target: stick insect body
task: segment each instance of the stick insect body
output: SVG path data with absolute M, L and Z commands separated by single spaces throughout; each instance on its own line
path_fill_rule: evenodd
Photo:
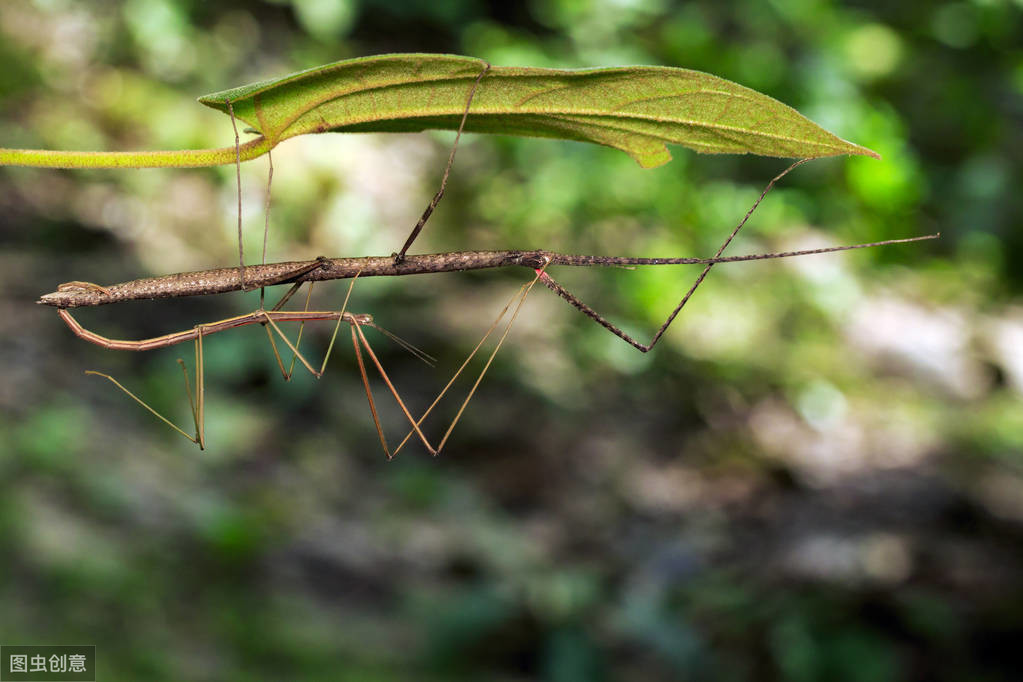
M 203 339 L 213 334 L 246 325 L 261 324 L 266 327 L 276 361 L 285 380 L 290 380 L 297 360 L 317 379 L 323 376 L 342 322 L 349 323 L 355 356 L 375 426 L 385 455 L 390 459 L 404 446 L 411 436 L 416 435 L 430 453 L 436 456 L 441 451 L 504 341 L 530 289 L 542 277 L 543 269 L 539 269 L 532 282 L 522 286 L 501 312 L 480 341 L 420 418 L 415 420 L 363 333 L 363 327 L 373 327 L 428 363 L 432 358 L 374 323 L 372 315 L 347 312 L 346 308 L 357 278 L 353 278 L 341 308 L 337 311 L 309 311 L 306 298 L 306 310 L 288 311 L 279 309 L 302 284 L 295 284 L 272 310 L 259 309 L 251 313 L 197 326 L 191 329 L 137 341 L 111 339 L 86 329 L 65 309 L 58 310 L 58 314 L 76 336 L 108 349 L 138 351 L 152 350 L 191 341 L 195 343 L 195 390 L 193 394 L 184 360 L 177 360 L 182 368 L 195 428 L 195 436 L 190 435 L 155 410 L 110 375 L 94 371 L 85 372 L 107 379 L 146 409 L 201 448 L 205 449 L 204 414 L 205 403 Z M 439 444 L 434 448 L 420 426 L 452 386 L 499 324 L 514 303 L 515 308 L 499 340 L 453 420 L 447 428 Z M 400 444 L 391 451 L 383 432 L 362 354 L 364 350 L 412 427 Z M 303 356 L 298 347 L 301 342 L 301 327 L 297 340 L 292 342 L 278 324 L 285 322 L 307 322 L 316 320 L 336 320 L 335 328 L 323 360 L 318 370 Z M 286 370 L 274 340 L 275 332 L 293 354 L 290 368 Z

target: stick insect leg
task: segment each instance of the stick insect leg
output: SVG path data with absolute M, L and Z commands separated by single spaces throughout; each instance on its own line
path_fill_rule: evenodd
M 264 321 L 262 325 L 267 332 L 269 342 L 276 361 L 285 381 L 290 381 L 294 370 L 297 355 L 293 355 L 289 369 L 285 369 L 273 335 L 268 325 L 268 321 Z M 296 281 L 272 308 L 271 312 L 279 311 L 302 286 L 305 281 Z M 289 275 L 289 279 L 301 276 L 321 266 L 326 259 L 320 256 L 315 263 L 297 270 Z M 300 325 L 297 339 L 294 345 L 296 349 L 300 345 L 305 323 L 304 319 Z M 313 284 L 310 280 L 304 310 L 308 311 Z M 264 311 L 262 299 L 259 311 Z M 343 315 L 344 307 L 339 315 Z
M 194 395 L 189 381 L 187 368 L 185 363 L 181 358 L 177 360 L 183 372 L 185 387 L 195 428 L 195 437 L 191 436 L 157 411 L 111 376 L 101 372 L 89 370 L 84 374 L 99 376 L 105 378 L 155 416 L 190 441 L 198 445 L 201 450 L 205 450 L 204 412 L 205 401 L 204 367 L 204 358 L 202 344 L 203 330 L 201 325 L 196 327 L 197 333 L 195 341 L 195 382 L 196 390 Z
M 539 273 L 539 278 L 546 286 L 593 320 L 640 351 L 645 353 L 652 349 L 681 311 L 704 280 L 715 263 L 708 263 L 681 300 L 654 335 L 648 344 L 641 343 L 624 332 L 566 290 L 545 272 Z M 713 258 L 719 258 L 723 252 L 746 223 L 766 196 L 779 180 L 799 166 L 811 159 L 802 159 L 792 164 L 772 179 L 742 219 L 718 249 Z
M 432 455 L 436 455 L 438 451 L 433 447 L 420 428 L 397 391 L 362 331 L 362 324 L 353 316 L 350 320 L 353 332 L 353 338 L 357 334 L 358 341 L 363 347 L 375 366 L 379 374 L 390 391 L 404 414 L 413 427 L 413 432 L 417 434 L 427 449 Z M 365 373 L 363 370 L 363 378 L 372 411 L 377 422 L 378 432 L 380 427 L 373 404 L 371 393 Z M 388 451 L 381 431 L 380 435 L 388 458 L 392 458 L 394 453 Z M 356 350 L 357 357 L 362 370 L 361 354 Z
M 527 285 L 522 285 L 511 300 L 507 303 L 479 341 L 434 400 L 419 419 L 417 423 L 421 425 L 451 387 L 499 324 L 510 308 L 522 295 Z M 395 450 L 395 455 L 400 450 L 414 433 L 411 429 Z
M 343 302 L 337 322 L 319 371 L 322 376 L 332 351 L 341 323 L 344 318 L 348 303 L 357 279 L 361 273 L 361 269 L 352 279 L 350 283 Z
M 428 205 L 399 252 L 392 255 L 396 265 L 402 263 L 408 250 L 420 233 L 443 197 L 458 146 L 469 112 L 473 99 L 480 83 L 491 67 L 490 63 L 484 62 L 484 67 L 473 83 L 468 94 L 462 116 L 450 154 L 442 178 L 440 188 Z
M 522 286 L 505 306 L 480 340 L 448 382 L 420 418 L 414 425 L 418 428 L 451 387 L 501 321 L 513 304 L 515 308 L 500 338 L 454 418 L 448 427 L 434 454 L 438 454 L 443 448 L 497 354 L 517 317 L 526 297 L 545 271 L 546 263 L 542 268 L 538 269 L 536 277 L 528 284 Z M 410 431 L 396 448 L 393 454 L 397 454 L 409 439 L 415 431 Z
M 292 378 L 297 358 L 294 353 L 287 371 L 279 352 L 271 329 L 265 321 L 262 326 L 266 331 L 271 348 L 283 378 L 287 383 Z M 278 311 L 295 292 L 302 286 L 303 282 L 296 282 L 273 308 L 272 311 Z M 303 311 L 308 311 L 312 293 L 313 283 L 310 281 Z M 305 324 L 304 319 L 300 324 L 298 334 L 294 346 L 297 349 L 301 342 Z M 263 309 L 261 304 L 260 310 Z
M 261 313 L 265 324 L 269 325 L 280 337 L 293 353 L 292 369 L 296 358 L 316 378 L 322 377 L 331 353 L 342 321 L 347 319 L 350 323 L 354 318 L 346 312 L 347 307 L 355 282 L 358 277 L 358 272 L 350 284 L 341 309 L 337 315 L 337 323 L 319 370 L 315 369 L 309 361 L 298 351 L 297 343 L 293 345 L 277 324 L 272 320 L 272 312 L 277 311 L 284 301 L 291 296 L 301 283 L 296 283 L 269 314 L 266 310 Z M 271 336 L 271 344 L 283 373 L 283 366 Z M 285 378 L 291 377 L 289 372 Z M 300 333 L 298 340 L 300 343 L 301 337 Z M 306 305 L 308 308 L 308 296 Z
M 205 392 L 203 339 L 204 329 L 202 325 L 196 327 L 197 333 L 195 344 L 196 382 L 196 391 L 195 412 L 197 413 L 196 426 L 198 442 L 200 449 L 205 449 Z
M 199 438 L 191 436 L 158 412 L 135 394 L 119 383 L 116 379 L 109 375 L 101 372 L 90 370 L 86 370 L 85 374 L 98 376 L 106 379 L 112 383 L 123 392 L 138 403 L 148 411 L 180 434 L 190 441 L 199 445 Z M 193 408 L 193 418 L 195 418 L 195 413 Z
M 273 175 L 273 167 L 271 151 L 267 150 L 267 156 L 269 168 L 268 173 L 268 178 L 266 190 L 265 209 L 264 234 L 261 264 L 265 264 L 266 260 L 267 247 L 270 221 L 271 199 L 271 191 Z M 263 309 L 265 298 L 265 287 L 261 287 L 260 292 L 259 306 Z
M 357 273 L 348 287 L 342 307 L 338 314 L 336 325 L 322 363 L 318 371 L 298 352 L 297 343 L 293 345 L 274 321 L 271 314 L 264 313 L 265 322 L 277 333 L 294 354 L 293 361 L 295 357 L 318 379 L 323 375 L 334 345 L 342 321 L 348 321 L 352 328 L 352 335 L 356 358 L 372 415 L 385 453 L 389 459 L 393 456 L 389 449 L 384 435 L 362 355 L 363 348 L 406 416 L 430 452 L 435 454 L 435 450 L 418 427 L 405 404 L 361 330 L 362 323 L 375 326 L 369 316 L 357 316 L 346 312 L 350 297 L 357 279 L 361 273 Z M 413 347 L 413 351 L 422 358 L 424 354 Z M 403 347 L 408 347 L 407 342 L 402 342 Z M 293 292 L 289 292 L 285 298 Z
M 240 138 L 235 117 L 230 99 L 225 99 L 234 132 L 236 157 L 235 161 L 236 173 L 237 195 L 237 227 L 239 254 L 239 271 L 240 287 L 242 291 L 246 291 L 242 228 L 242 208 L 241 185 L 240 154 Z
M 388 447 L 379 418 L 363 359 L 355 326 L 351 324 L 351 331 L 354 350 L 362 381 L 366 394 L 367 399 L 378 435 L 383 449 L 387 458 L 391 459 L 393 456 Z

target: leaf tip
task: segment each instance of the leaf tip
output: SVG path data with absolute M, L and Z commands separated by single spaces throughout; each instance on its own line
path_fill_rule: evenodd
M 840 154 L 855 156 L 867 156 L 881 161 L 882 157 L 878 152 L 864 146 L 853 143 L 843 139 L 839 138 L 841 143 L 841 147 L 838 152 Z
M 197 98 L 197 102 L 211 108 L 221 111 L 226 111 L 225 99 L 217 99 L 210 95 L 205 95 Z
M 868 156 L 878 160 L 882 160 L 882 155 L 879 153 L 871 149 L 857 145 L 856 146 L 856 150 L 852 153 L 856 155 Z

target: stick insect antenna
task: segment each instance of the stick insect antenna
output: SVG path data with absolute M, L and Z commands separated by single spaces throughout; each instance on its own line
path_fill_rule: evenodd
M 437 359 L 409 342 L 386 329 L 374 323 L 370 323 L 367 325 L 372 327 L 418 359 L 431 367 L 435 366 Z

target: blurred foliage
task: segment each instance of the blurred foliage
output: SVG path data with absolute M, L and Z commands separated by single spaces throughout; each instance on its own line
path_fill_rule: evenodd
M 885 158 L 819 160 L 792 174 L 762 205 L 731 253 L 790 249 L 943 232 L 938 242 L 789 261 L 717 267 L 655 352 L 640 355 L 544 291 L 536 291 L 442 457 L 433 460 L 412 449 L 388 464 L 381 455 L 350 351 L 341 343 L 324 380 L 280 381 L 260 329 L 218 335 L 207 342 L 209 451 L 200 452 L 84 369 L 109 371 L 184 425 L 189 413 L 174 358 L 190 349 L 134 355 L 104 351 L 73 338 L 36 296 L 69 279 L 107 282 L 228 264 L 236 259 L 234 169 L 69 172 L 0 168 L 3 379 L 0 390 L 0 642 L 96 644 L 102 679 L 271 680 L 523 679 L 572 680 L 1016 680 L 1023 611 L 1023 179 L 1023 11 L 1018 1 L 681 3 L 668 0 L 538 0 L 528 3 L 323 0 L 206 3 L 195 0 L 7 0 L 0 4 L 0 146 L 77 149 L 185 148 L 230 144 L 227 120 L 191 100 L 196 95 L 347 57 L 393 51 L 470 53 L 498 64 L 573 67 L 649 62 L 704 70 L 768 93 Z M 445 197 L 417 249 L 548 248 L 584 254 L 711 254 L 784 161 L 695 155 L 678 148 L 670 165 L 646 172 L 616 151 L 573 143 L 467 136 Z M 274 152 L 271 259 L 395 251 L 436 188 L 452 135 L 335 135 L 287 142 Z M 411 403 L 425 405 L 525 277 L 520 271 L 358 282 L 352 305 L 439 358 L 436 372 L 374 338 L 380 357 Z M 631 331 L 654 330 L 696 273 L 688 268 L 555 272 L 570 289 Z M 253 309 L 255 293 L 208 300 L 119 306 L 82 313 L 85 325 L 112 337 L 144 338 Z M 243 166 L 243 203 L 250 255 L 262 233 L 266 165 Z M 317 290 L 321 306 L 338 305 L 341 285 Z M 324 349 L 328 331 L 316 328 L 308 342 Z M 399 414 L 389 411 L 390 433 L 403 432 Z

